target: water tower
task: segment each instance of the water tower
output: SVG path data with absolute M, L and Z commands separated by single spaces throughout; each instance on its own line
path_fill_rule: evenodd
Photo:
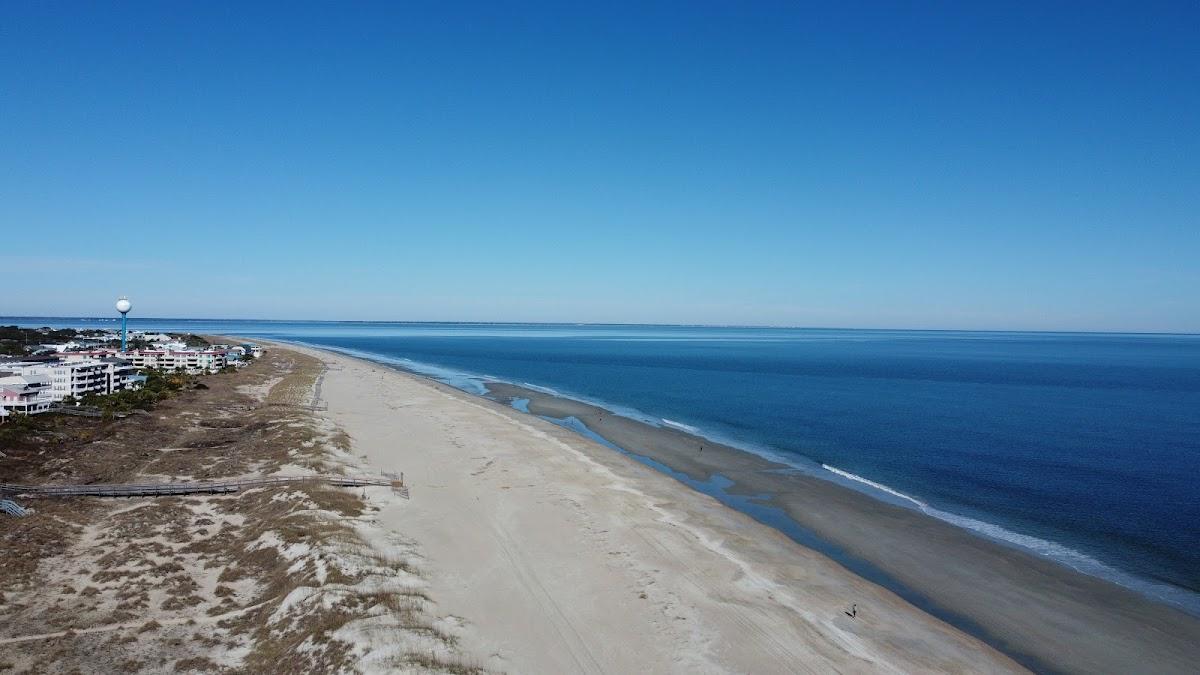
M 127 314 L 131 309 L 132 305 L 126 296 L 121 296 L 117 301 L 115 306 L 117 310 L 121 315 L 121 351 L 125 353 L 127 342 Z

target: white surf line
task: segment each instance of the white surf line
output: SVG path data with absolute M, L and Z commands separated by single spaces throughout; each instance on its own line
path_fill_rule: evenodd
M 865 478 L 856 474 L 851 473 L 826 464 L 821 464 L 822 468 L 833 473 L 849 480 L 865 484 L 880 491 L 910 502 L 923 511 L 927 508 L 927 504 L 917 499 L 893 489 L 885 485 Z
M 696 427 L 671 420 L 666 418 L 662 418 L 662 423 L 667 426 L 674 428 L 699 436 L 699 429 Z
M 1004 546 L 1012 547 L 1071 569 L 1082 574 L 1114 583 L 1156 601 L 1194 613 L 1197 606 L 1196 599 L 1189 591 L 1140 577 L 1061 543 L 1008 529 L 998 524 L 938 509 L 916 498 L 877 482 L 827 464 L 821 464 L 822 468 L 847 480 L 865 485 L 913 504 L 920 513 L 982 538 L 996 542 Z

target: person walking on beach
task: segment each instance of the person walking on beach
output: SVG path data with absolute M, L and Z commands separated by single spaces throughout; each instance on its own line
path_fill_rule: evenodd
M 857 604 L 852 604 L 851 610 L 843 612 L 848 616 L 852 618 L 856 618 L 857 614 Z

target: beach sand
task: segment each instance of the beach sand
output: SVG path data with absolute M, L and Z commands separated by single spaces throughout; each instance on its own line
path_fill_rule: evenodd
M 560 419 L 573 416 L 614 444 L 662 463 L 696 480 L 707 481 L 716 473 L 736 481 L 730 493 L 769 496 L 763 503 L 778 507 L 803 528 L 873 566 L 932 606 L 928 607 L 1035 669 L 1085 673 L 1190 673 L 1200 664 L 1200 619 L 1150 600 L 1118 585 L 1070 570 L 1056 563 L 994 542 L 913 510 L 891 505 L 828 481 L 814 478 L 763 458 L 669 427 L 655 427 L 579 402 L 512 385 L 488 383 L 492 395 L 501 400 L 528 399 L 530 413 Z
M 381 529 L 401 534 L 419 550 L 437 612 L 459 637 L 458 649 L 484 668 L 517 673 L 736 672 L 1015 672 L 1022 666 L 981 641 L 917 609 L 887 589 L 856 576 L 823 555 L 799 545 L 781 533 L 611 449 L 531 415 L 391 368 L 330 353 L 288 346 L 321 357 L 329 366 L 322 390 L 330 419 L 345 429 L 368 470 L 403 471 L 413 499 L 388 502 L 377 515 Z M 859 608 L 856 619 L 844 613 L 854 603 Z

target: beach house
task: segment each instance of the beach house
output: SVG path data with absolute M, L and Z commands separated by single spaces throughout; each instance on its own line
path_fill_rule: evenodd
M 0 420 L 7 418 L 14 414 L 36 414 L 47 411 L 53 402 L 48 393 L 51 383 L 48 376 L 31 374 L 19 374 L 0 364 Z

